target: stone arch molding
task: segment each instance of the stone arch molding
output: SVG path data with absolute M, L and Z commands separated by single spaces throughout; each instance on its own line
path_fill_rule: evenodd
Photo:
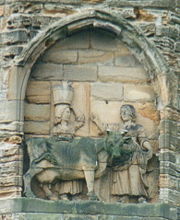
M 163 106 L 167 106 L 171 99 L 169 95 L 171 78 L 169 69 L 164 59 L 155 46 L 143 35 L 142 31 L 117 14 L 109 11 L 108 12 L 96 10 L 88 10 L 83 12 L 65 17 L 51 25 L 45 30 L 39 33 L 28 45 L 21 54 L 14 60 L 14 64 L 11 70 L 10 77 L 9 93 L 8 100 L 17 100 L 16 113 L 16 121 L 23 122 L 24 118 L 23 107 L 27 83 L 33 66 L 36 62 L 39 56 L 43 53 L 58 40 L 64 39 L 74 32 L 89 26 L 93 28 L 100 28 L 115 34 L 117 38 L 121 40 L 132 52 L 143 65 L 149 76 L 150 80 L 158 97 L 162 100 Z

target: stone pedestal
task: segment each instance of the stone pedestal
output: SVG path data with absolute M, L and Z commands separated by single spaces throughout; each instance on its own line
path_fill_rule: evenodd
M 0 200 L 0 219 L 15 220 L 72 220 L 168 220 L 178 220 L 178 213 L 176 208 L 167 204 L 158 203 L 154 204 L 135 204 L 105 203 L 94 201 L 76 201 L 72 202 L 66 201 L 48 201 L 39 199 L 19 198 L 18 199 L 4 200 Z

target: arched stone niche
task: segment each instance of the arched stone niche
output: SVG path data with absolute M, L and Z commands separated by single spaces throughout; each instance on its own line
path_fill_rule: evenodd
M 147 134 L 152 144 L 154 153 L 158 152 L 158 136 L 159 114 L 156 108 L 155 103 L 156 95 L 150 82 L 150 78 L 143 66 L 122 41 L 117 39 L 116 35 L 107 31 L 96 28 L 87 28 L 87 29 L 79 31 L 62 40 L 58 41 L 41 55 L 38 60 L 34 65 L 28 81 L 25 99 L 25 110 L 24 133 L 26 137 L 49 137 L 53 135 L 54 120 L 54 112 L 53 87 L 56 85 L 61 85 L 63 81 L 70 81 L 74 90 L 74 94 L 72 107 L 77 115 L 85 115 L 85 124 L 74 134 L 78 137 L 86 136 L 95 137 L 99 136 L 99 130 L 91 120 L 91 114 L 96 114 L 102 123 L 111 130 L 118 130 L 122 123 L 120 119 L 120 107 L 124 104 L 133 104 L 137 111 L 137 123 L 142 124 L 145 128 Z M 158 193 L 158 163 L 154 157 L 148 166 L 149 172 L 148 178 L 151 187 L 149 189 L 151 201 L 156 201 Z M 107 177 L 110 173 L 98 181 L 97 180 L 95 186 L 97 191 L 103 201 L 113 201 L 110 191 L 110 177 Z
M 18 100 L 15 114 L 18 122 L 23 122 L 25 117 L 25 121 L 24 130 L 17 128 L 17 133 L 22 131 L 28 136 L 49 136 L 51 133 L 53 114 L 53 107 L 51 99 L 51 89 L 53 84 L 63 80 L 72 80 L 76 93 L 73 106 L 88 116 L 93 109 L 109 124 L 111 117 L 107 117 L 108 113 L 113 117 L 112 123 L 119 121 L 119 108 L 122 104 L 127 103 L 134 104 L 138 112 L 138 122 L 144 125 L 148 135 L 153 144 L 154 152 L 157 152 L 158 128 L 158 120 L 157 103 L 160 110 L 171 102 L 171 98 L 170 93 L 168 93 L 171 83 L 169 75 L 169 71 L 163 59 L 156 49 L 141 33 L 141 32 L 121 18 L 99 11 L 87 11 L 82 14 L 70 16 L 62 21 L 56 23 L 34 39 L 30 45 L 16 61 L 18 65 L 12 69 L 13 73 L 10 78 L 14 85 L 9 92 L 9 99 L 14 99 Z M 87 116 L 85 127 L 78 131 L 77 135 L 81 136 L 85 135 L 96 136 L 97 132 Z M 157 187 L 153 196 L 154 201 L 157 194 Z M 23 113 L 24 99 L 25 101 L 25 114 Z M 49 76 L 49 72 L 54 73 Z M 79 103 L 87 103 L 82 105 Z
M 88 29 L 76 33 L 63 40 L 58 41 L 41 56 L 33 67 L 27 87 L 25 102 L 25 118 L 24 131 L 26 135 L 42 135 L 47 136 L 51 135 L 52 124 L 53 120 L 53 86 L 59 84 L 63 81 L 71 81 L 75 92 L 72 104 L 75 110 L 84 114 L 86 119 L 86 124 L 77 132 L 76 136 L 97 136 L 98 132 L 94 125 L 91 123 L 90 116 L 92 113 L 96 113 L 104 124 L 108 123 L 114 125 L 120 123 L 120 117 L 119 112 L 121 104 L 132 104 L 136 107 L 138 114 L 138 122 L 144 125 L 147 131 L 149 137 L 157 137 L 157 129 L 159 118 L 155 103 L 156 95 L 150 82 L 150 78 L 143 66 L 126 46 L 112 33 L 99 29 Z

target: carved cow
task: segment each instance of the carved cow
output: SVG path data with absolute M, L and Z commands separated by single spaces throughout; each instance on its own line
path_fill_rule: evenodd
M 97 198 L 94 192 L 94 179 L 99 177 L 104 174 L 110 156 L 111 160 L 114 154 L 120 158 L 122 153 L 123 146 L 129 142 L 130 142 L 130 138 L 124 137 L 119 133 L 111 133 L 103 138 L 99 138 L 95 139 L 86 137 L 77 139 L 73 139 L 69 141 L 64 141 L 63 139 L 59 141 L 53 139 L 37 138 L 32 138 L 27 141 L 27 145 L 30 158 L 30 167 L 24 177 L 25 192 L 26 196 L 35 196 L 31 188 L 32 179 L 36 179 L 40 183 L 45 194 L 47 199 L 52 199 L 52 192 L 47 186 L 58 180 L 68 180 L 85 179 L 87 184 L 88 194 L 91 200 Z M 43 149 L 44 153 L 38 149 Z

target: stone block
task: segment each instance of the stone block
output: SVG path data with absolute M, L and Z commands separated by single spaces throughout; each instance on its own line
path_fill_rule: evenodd
M 0 173 L 0 176 L 6 178 L 4 177 L 15 175 L 22 175 L 22 167 L 20 165 L 21 162 L 19 161 L 13 161 L 11 162 L 1 163 Z M 1 162 L 1 158 L 0 161 Z
M 4 32 L 0 34 L 0 45 L 8 44 L 8 45 L 12 44 L 23 43 L 27 42 L 28 38 L 28 36 L 27 32 L 22 30 L 20 30 L 16 31 Z
M 1 101 L 0 110 L 0 119 L 1 123 L 5 122 L 9 122 L 14 121 L 22 120 L 22 118 L 18 118 L 22 103 L 22 101 L 17 100 L 14 100 L 10 101 Z
M 58 48 L 58 51 L 55 47 L 53 51 L 52 49 L 50 50 L 45 52 L 45 53 L 42 58 L 43 61 L 48 62 L 56 63 L 61 64 L 72 64 L 77 62 L 77 51 L 73 50 L 62 50 Z
M 175 51 L 180 52 L 180 42 L 176 42 L 175 45 Z
M 15 154 L 19 154 L 19 146 L 17 145 L 12 144 L 4 142 L 3 141 L 1 145 L 0 143 L 1 148 L 0 149 L 0 158 L 3 157 L 7 157 Z
M 160 146 L 159 144 L 160 149 L 167 149 L 171 150 L 175 152 L 175 151 L 179 152 L 179 140 L 180 140 L 178 136 L 177 135 L 175 136 L 173 136 L 167 133 L 165 134 L 160 134 L 159 138 L 159 142 Z
M 27 101 L 31 103 L 50 103 L 50 84 L 49 82 L 35 81 L 29 81 L 28 86 L 27 84 L 26 97 Z
M 145 0 L 138 0 L 134 1 L 130 0 L 126 1 L 127 0 L 107 0 L 107 4 L 110 6 L 121 7 L 125 6 L 128 7 L 128 6 L 133 7 L 154 8 L 164 8 L 175 7 L 175 2 L 173 2 L 173 5 L 171 0 L 151 0 L 153 1 Z
M 50 120 L 50 105 L 30 104 L 26 103 L 25 106 L 25 120 L 36 121 L 43 121 Z
M 0 6 L 0 16 L 3 16 L 4 14 L 4 6 Z
M 174 152 L 161 152 L 159 156 L 160 161 L 170 161 L 168 162 L 176 163 L 176 153 Z
M 22 135 L 23 133 L 23 123 L 21 120 L 20 122 L 18 121 L 7 122 L 3 121 L 0 125 L 0 136 L 3 137 L 11 135 L 18 135 L 16 134 Z
M 65 65 L 64 68 L 64 80 L 81 81 L 96 81 L 97 79 L 97 68 L 96 66 L 80 65 Z
M 13 213 L 25 215 L 29 218 L 24 218 L 27 219 L 37 219 L 36 217 L 41 214 L 45 220 L 46 215 L 48 220 L 50 212 L 53 220 L 57 219 L 61 219 L 61 215 L 63 215 L 63 219 L 68 219 L 68 217 L 72 217 L 70 219 L 78 220 L 82 218 L 89 219 L 85 217 L 91 217 L 89 218 L 95 220 L 99 219 L 99 216 L 106 216 L 111 217 L 107 220 L 118 219 L 116 220 L 124 219 L 120 217 L 131 217 L 132 220 L 135 215 L 136 218 L 137 214 L 140 220 L 152 218 L 151 220 L 158 219 L 160 217 L 171 220 L 176 220 L 177 210 L 173 205 L 159 203 L 151 204 L 150 203 L 144 204 L 124 204 L 112 203 L 114 204 L 91 201 L 66 202 L 60 201 L 56 201 L 54 202 L 45 200 L 28 198 L 19 198 L 11 200 L 0 200 L 0 209 L 1 213 Z M 58 218 L 54 218 L 58 213 Z M 29 214 L 32 218 L 28 216 Z
M 141 67 L 121 67 L 113 66 L 115 67 L 107 66 L 99 66 L 98 71 L 98 76 L 101 81 L 105 82 L 109 81 L 116 82 L 135 82 L 133 83 L 140 82 L 146 82 L 148 78 L 143 68 Z
M 124 85 L 124 99 L 127 101 L 152 101 L 154 98 L 154 93 L 151 86 L 145 85 Z
M 28 134 L 44 135 L 48 135 L 50 130 L 50 127 L 49 122 L 39 122 L 25 121 L 24 126 L 24 132 Z
M 22 161 L 23 157 L 22 153 L 21 155 L 12 155 L 8 157 L 2 157 L 0 160 L 1 163 L 8 163 L 14 161 Z
M 79 64 L 92 63 L 108 63 L 113 64 L 113 54 L 112 52 L 108 52 L 90 49 L 86 50 L 80 50 L 78 53 L 78 62 Z
M 97 116 L 102 124 L 104 130 L 109 129 L 114 130 L 118 130 L 120 126 L 120 109 L 121 103 L 116 101 L 110 101 L 106 102 L 105 100 L 98 100 L 94 98 L 92 98 L 91 101 L 91 105 L 90 107 L 91 111 L 90 115 L 92 114 L 97 115 Z M 98 136 L 99 131 L 97 127 L 94 123 L 91 122 L 90 125 L 90 132 L 91 136 Z
M 91 95 L 96 98 L 100 100 L 111 101 L 119 101 L 123 99 L 123 88 L 122 84 L 118 83 L 102 83 L 98 82 L 96 83 L 92 83 L 91 86 Z
M 32 75 L 31 73 L 31 78 L 37 80 L 62 80 L 63 78 L 63 66 L 59 64 L 58 66 L 58 64 L 48 63 L 38 63 L 33 70 Z
M 127 67 L 134 67 L 140 65 L 139 61 L 132 55 L 129 55 L 125 56 L 116 56 L 115 59 L 115 64 L 116 66 Z
M 20 176 L 7 176 L 5 177 L 0 177 L 0 187 L 17 186 L 22 186 L 22 177 Z
M 176 136 L 178 132 L 177 129 L 178 128 L 177 123 L 176 121 L 166 120 L 161 120 L 160 127 L 160 129 L 163 133 L 170 134 L 173 136 Z
M 110 51 L 115 51 L 119 50 L 121 53 L 122 54 L 130 54 L 129 50 L 123 45 L 121 41 L 117 40 L 114 35 L 107 32 L 108 31 L 97 30 L 99 31 L 94 30 L 96 31 L 92 31 L 90 37 L 91 35 L 91 47 L 97 50 Z
M 12 47 L 9 46 L 3 53 L 3 55 L 6 59 L 9 58 L 11 59 L 15 57 L 13 56 L 16 56 L 20 54 L 23 49 L 23 47 L 15 46 L 10 46 Z
M 0 198 L 4 200 L 4 199 L 8 199 L 9 197 L 9 199 L 21 197 L 22 191 L 22 186 L 8 186 L 6 187 L 0 187 Z
M 54 47 L 55 48 L 57 49 L 55 50 L 62 49 L 88 49 L 90 47 L 89 32 L 90 31 L 81 31 L 83 32 L 73 34 L 73 35 L 63 40 L 61 40 L 54 45 L 51 49 L 52 51 Z

